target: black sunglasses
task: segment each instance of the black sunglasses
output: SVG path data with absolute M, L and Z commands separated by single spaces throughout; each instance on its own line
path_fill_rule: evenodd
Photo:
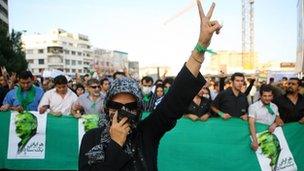
M 109 100 L 106 105 L 108 109 L 116 109 L 118 110 L 123 108 L 124 107 L 130 110 L 137 110 L 137 102 L 132 102 L 124 104 L 117 102 Z

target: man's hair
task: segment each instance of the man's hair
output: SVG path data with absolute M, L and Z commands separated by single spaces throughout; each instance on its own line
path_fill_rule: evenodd
M 67 79 L 64 75 L 60 75 L 54 78 L 54 84 L 57 85 L 67 84 L 68 83 Z
M 143 81 L 144 81 L 148 82 L 146 83 L 151 82 L 153 86 L 153 78 L 149 76 L 146 76 L 141 79 L 141 83 L 143 83 Z
M 263 93 L 266 92 L 272 92 L 273 94 L 273 87 L 270 85 L 262 85 L 259 92 L 260 92 L 261 97 Z
M 29 71 L 22 71 L 18 74 L 18 78 L 21 79 L 26 79 L 31 78 L 32 80 L 33 76 L 32 73 Z
M 89 85 L 96 84 L 100 85 L 100 83 L 97 79 L 93 78 L 92 78 L 88 80 L 87 83 Z
M 293 77 L 288 80 L 293 80 L 297 81 L 298 86 L 302 85 L 301 84 L 301 80 L 299 78 Z
M 168 83 L 171 85 L 173 85 L 174 81 L 174 78 L 172 77 L 168 77 L 164 79 L 166 80 L 163 81 L 164 86 L 165 85 Z
M 108 78 L 104 78 L 100 80 L 100 85 L 103 85 L 105 81 L 109 81 L 109 79 Z
M 234 81 L 236 77 L 241 77 L 245 78 L 243 73 L 238 72 L 234 73 L 231 77 L 231 80 Z
M 282 77 L 282 80 L 288 80 L 287 77 Z

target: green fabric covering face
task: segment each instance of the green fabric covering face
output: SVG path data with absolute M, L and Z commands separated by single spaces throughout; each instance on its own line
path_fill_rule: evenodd
M 28 110 L 28 105 L 34 101 L 36 93 L 34 86 L 33 86 L 26 92 L 26 96 L 24 97 L 22 93 L 21 87 L 19 86 L 17 87 L 16 96 L 20 104 L 24 110 Z
M 164 94 L 166 94 L 169 90 L 169 88 L 164 88 Z

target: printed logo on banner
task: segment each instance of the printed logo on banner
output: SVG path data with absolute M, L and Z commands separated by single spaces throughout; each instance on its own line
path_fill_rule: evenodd
M 45 143 L 46 135 L 45 137 L 46 130 L 46 126 L 47 114 L 40 115 L 37 111 L 26 111 L 22 113 L 14 112 L 11 113 L 10 123 L 9 136 L 7 159 L 45 159 Z
M 84 114 L 86 115 L 82 115 L 80 119 L 79 117 L 78 124 L 78 132 L 79 142 L 79 146 L 80 148 L 82 138 L 85 133 L 90 130 L 94 128 L 97 128 L 98 126 L 98 121 L 99 119 L 98 114 Z
M 289 148 L 283 132 L 281 127 L 278 127 L 272 134 L 268 131 L 269 130 L 258 133 L 257 132 L 257 137 L 259 145 L 259 147 L 257 151 L 256 152 L 257 157 L 262 171 L 271 171 L 269 170 L 278 171 L 296 171 L 297 167 L 292 154 Z

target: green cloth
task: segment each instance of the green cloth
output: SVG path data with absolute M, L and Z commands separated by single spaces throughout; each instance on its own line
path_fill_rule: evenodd
M 271 104 L 269 104 L 265 105 L 265 106 L 268 111 L 268 113 L 271 113 L 269 114 L 274 115 L 275 114 L 270 105 Z
M 12 160 L 8 160 L 7 157 L 8 137 L 10 117 L 10 112 L 0 112 L 0 134 L 2 135 L 0 139 L 0 169 L 4 168 L 8 169 L 19 170 L 77 170 L 78 168 L 78 120 L 70 116 L 66 116 L 58 117 L 51 115 L 47 116 L 46 144 L 45 159 L 43 160 L 22 159 Z
M 147 103 L 147 101 L 148 103 L 150 99 L 149 95 L 144 95 L 143 101 Z
M 17 86 L 16 96 L 19 102 L 23 109 L 24 110 L 28 111 L 28 105 L 34 101 L 36 93 L 34 86 L 31 87 L 26 93 L 25 98 L 23 94 L 20 86 Z
M 182 171 L 189 170 L 193 171 L 200 170 L 231 170 L 236 171 L 240 170 L 253 171 L 260 170 L 259 164 L 254 151 L 250 150 L 250 142 L 248 124 L 240 119 L 233 118 L 226 121 L 219 118 L 212 118 L 205 122 L 198 121 L 194 122 L 188 119 L 181 118 L 177 123 L 176 127 L 162 138 L 159 148 L 158 157 L 158 169 L 161 171 Z M 10 112 L 0 112 L 0 134 L 2 135 L 0 139 L 0 168 L 26 170 L 77 170 L 78 154 L 78 120 L 69 116 L 56 117 L 51 115 L 47 116 L 46 157 L 44 160 L 19 160 L 7 160 L 8 135 L 10 118 Z M 293 154 L 298 170 L 304 170 L 304 147 L 302 142 L 304 142 L 304 126 L 297 123 L 289 123 L 284 125 L 283 130 L 290 149 Z M 258 132 L 267 129 L 267 125 L 255 124 Z M 143 113 L 144 117 L 148 116 L 148 113 Z

